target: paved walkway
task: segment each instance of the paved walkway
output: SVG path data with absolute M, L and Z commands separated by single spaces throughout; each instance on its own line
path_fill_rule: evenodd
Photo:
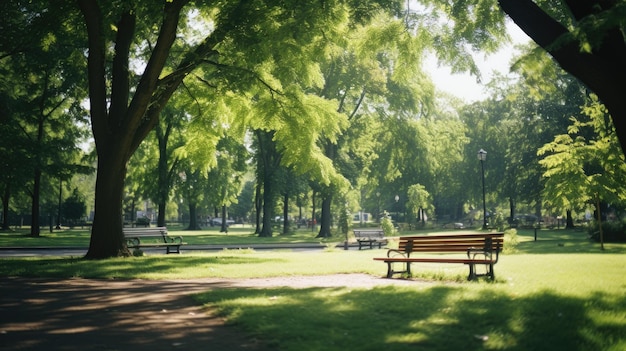
M 190 295 L 213 289 L 232 287 L 260 288 L 281 286 L 294 288 L 347 286 L 367 288 L 372 286 L 393 284 L 406 285 L 431 284 L 424 282 L 396 279 L 387 279 L 361 274 L 339 274 L 326 276 L 300 277 L 286 277 L 230 280 L 209 278 L 205 279 L 168 281 L 73 279 L 66 280 L 0 277 L 0 350 L 122 350 L 145 351 L 176 350 L 199 350 L 226 351 L 247 350 L 264 351 L 270 349 L 258 341 L 249 337 L 241 330 L 227 325 L 210 310 L 198 305 Z

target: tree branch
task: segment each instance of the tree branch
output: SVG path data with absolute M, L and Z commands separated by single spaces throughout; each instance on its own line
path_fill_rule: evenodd
M 87 73 L 88 77 L 91 121 L 95 143 L 108 137 L 108 131 L 106 123 L 107 117 L 106 92 L 105 67 L 105 44 L 102 26 L 102 16 L 97 0 L 78 0 L 79 7 L 84 17 L 87 29 L 89 54 L 88 55 L 88 69 Z

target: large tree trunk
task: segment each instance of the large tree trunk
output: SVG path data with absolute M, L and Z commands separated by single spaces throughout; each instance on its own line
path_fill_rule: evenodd
M 166 202 L 164 201 L 159 201 L 158 205 L 157 224 L 158 227 L 162 227 L 166 226 L 165 219 L 166 206 Z
M 152 129 L 156 126 L 161 111 L 186 75 L 197 66 L 200 58 L 193 54 L 194 61 L 184 61 L 184 67 L 165 77 L 161 76 L 176 35 L 180 12 L 188 0 L 176 0 L 165 2 L 158 38 L 139 83 L 132 89 L 133 94 L 131 99 L 129 63 L 130 49 L 135 35 L 136 13 L 130 6 L 114 24 L 116 28 L 115 37 L 114 54 L 111 61 L 107 58 L 108 45 L 105 32 L 113 23 L 106 22 L 98 1 L 92 0 L 78 0 L 78 5 L 84 17 L 88 36 L 88 73 L 91 122 L 98 158 L 93 228 L 89 249 L 85 258 L 96 259 L 128 255 L 129 251 L 125 244 L 122 229 L 122 203 L 126 165 L 130 157 Z
M 188 208 L 189 206 L 189 225 L 186 230 L 199 230 L 200 228 L 198 224 L 197 208 L 197 204 L 194 202 L 190 202 Z
M 331 211 L 332 195 L 328 194 L 322 200 L 321 216 L 320 223 L 320 230 L 316 238 L 327 238 L 332 236 L 331 229 Z
M 565 228 L 568 229 L 573 229 L 575 228 L 571 209 L 567 209 L 569 210 L 566 210 L 566 224 Z
M 626 151 L 626 100 L 624 96 L 626 77 L 626 44 L 617 20 L 612 28 L 608 28 L 600 42 L 593 42 L 594 47 L 592 52 L 585 52 L 581 51 L 579 42 L 573 41 L 555 45 L 555 41 L 569 32 L 566 28 L 547 14 L 531 0 L 499 0 L 500 6 L 519 27 L 540 46 L 546 50 L 559 64 L 562 68 L 577 78 L 595 92 L 608 109 L 612 117 L 622 149 Z M 616 1 L 607 1 L 601 0 L 589 1 L 567 0 L 565 4 L 577 20 L 581 20 L 590 15 L 595 15 L 607 12 L 615 5 Z
M 124 181 L 126 174 L 126 166 L 128 158 L 121 151 L 114 149 L 106 151 L 99 148 L 98 169 L 96 183 L 96 194 L 94 212 L 94 218 L 89 249 L 85 257 L 89 259 L 99 259 L 120 256 L 130 256 L 130 252 L 126 246 L 123 233 L 122 203 L 124 188 Z

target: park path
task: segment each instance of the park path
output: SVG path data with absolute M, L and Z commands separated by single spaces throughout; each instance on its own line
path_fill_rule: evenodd
M 0 350 L 131 350 L 135 351 L 148 350 L 154 351 L 167 350 L 245 350 L 264 351 L 270 349 L 258 341 L 248 337 L 235 327 L 228 325 L 212 311 L 197 305 L 190 295 L 213 289 L 240 287 L 246 288 L 290 287 L 295 288 L 318 287 L 341 287 L 345 286 L 367 288 L 379 285 L 414 285 L 430 283 L 397 279 L 385 279 L 363 274 L 340 274 L 325 276 L 240 279 L 205 279 L 160 281 L 144 280 L 53 279 L 0 277 Z

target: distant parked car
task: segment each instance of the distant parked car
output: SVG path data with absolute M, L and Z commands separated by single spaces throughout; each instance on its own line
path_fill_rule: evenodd
M 215 226 L 221 226 L 222 224 L 222 218 L 217 217 L 212 219 L 211 220 L 211 224 Z M 229 226 L 235 223 L 235 221 L 227 218 L 226 223 Z

